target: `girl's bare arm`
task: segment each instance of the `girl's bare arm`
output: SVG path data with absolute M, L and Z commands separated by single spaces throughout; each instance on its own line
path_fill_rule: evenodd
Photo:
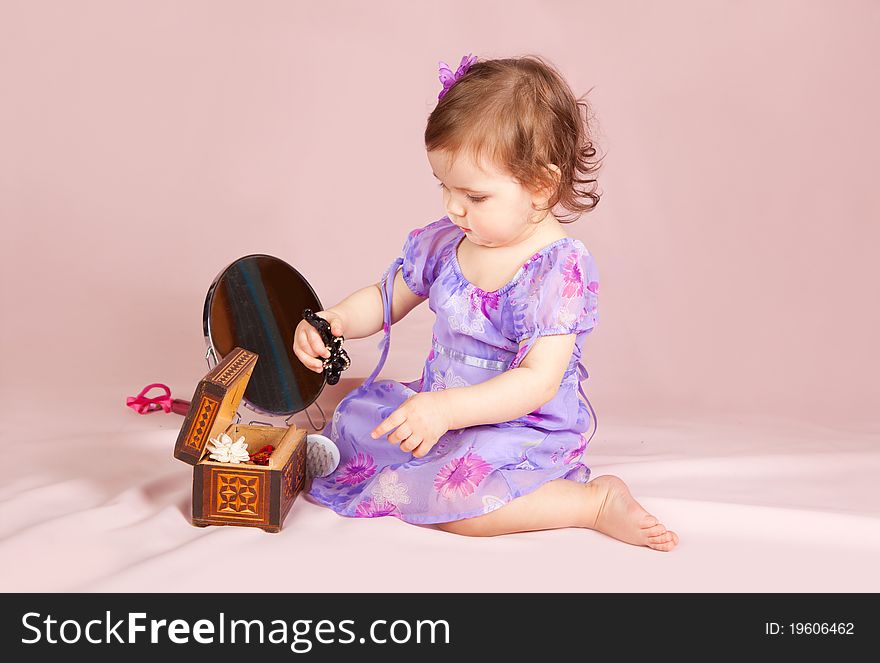
M 556 395 L 576 342 L 575 334 L 540 336 L 518 367 L 504 372 L 497 376 L 472 386 L 451 388 L 435 393 L 443 402 L 452 430 L 476 425 L 500 423 L 513 420 L 533 412 L 549 401 Z
M 342 318 L 345 339 L 355 339 L 370 336 L 383 329 L 383 310 L 381 285 L 376 283 L 356 291 L 334 306 L 325 310 L 334 312 Z M 399 268 L 395 276 L 392 298 L 391 325 L 395 324 L 426 299 L 415 295 L 406 284 L 402 276 L 402 272 Z
M 556 392 L 537 382 L 537 376 L 533 369 L 521 366 L 505 371 L 497 376 L 475 385 L 445 389 L 434 393 L 441 399 L 448 417 L 450 430 L 485 424 L 492 424 L 510 421 L 531 413 L 550 400 Z

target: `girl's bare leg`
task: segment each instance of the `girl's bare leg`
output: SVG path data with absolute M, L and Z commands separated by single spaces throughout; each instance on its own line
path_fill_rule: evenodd
M 469 536 L 492 536 L 508 533 L 568 527 L 581 527 L 595 530 L 630 544 L 649 547 L 661 551 L 671 551 L 678 543 L 678 534 L 669 530 L 635 500 L 624 482 L 615 475 L 602 475 L 585 484 L 565 479 L 550 481 L 534 491 L 513 500 L 504 506 L 481 516 L 436 525 L 438 529 Z

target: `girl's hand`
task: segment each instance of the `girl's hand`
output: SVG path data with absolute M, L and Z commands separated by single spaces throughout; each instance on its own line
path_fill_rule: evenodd
M 372 431 L 371 436 L 375 439 L 390 431 L 395 431 L 387 436 L 390 443 L 399 444 L 402 451 L 412 452 L 414 456 L 420 458 L 425 456 L 437 442 L 441 436 L 449 430 L 449 420 L 442 402 L 442 392 L 420 392 L 410 397 L 393 412 Z
M 316 372 L 320 373 L 324 370 L 322 358 L 330 357 L 330 351 L 325 345 L 317 329 L 306 320 L 301 320 L 295 330 L 293 347 L 294 353 L 305 366 Z M 330 324 L 332 335 L 338 337 L 343 335 L 344 324 L 342 318 L 335 311 L 317 311 L 316 315 L 327 320 Z

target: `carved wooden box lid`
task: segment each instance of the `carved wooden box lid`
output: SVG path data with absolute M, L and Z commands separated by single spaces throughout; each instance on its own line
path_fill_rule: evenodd
M 174 450 L 174 457 L 192 465 L 197 464 L 202 457 L 205 446 L 210 439 L 218 436 L 225 431 L 232 422 L 258 358 L 258 354 L 236 346 L 229 354 L 200 381 L 191 402 L 191 406 L 182 425 Z

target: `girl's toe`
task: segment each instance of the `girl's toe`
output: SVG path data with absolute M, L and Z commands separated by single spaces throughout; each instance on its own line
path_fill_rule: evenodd
M 657 518 L 652 515 L 648 514 L 643 517 L 641 524 L 641 528 L 647 528 L 652 527 L 658 524 Z
M 661 535 L 667 531 L 664 525 L 660 524 L 655 525 L 655 526 L 645 529 L 644 532 L 647 536 L 651 537 Z

